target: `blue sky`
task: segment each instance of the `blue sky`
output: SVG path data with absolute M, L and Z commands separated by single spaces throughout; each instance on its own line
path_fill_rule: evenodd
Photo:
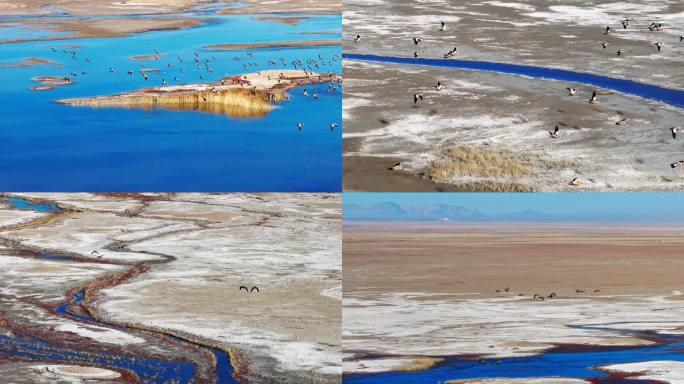
M 548 214 L 569 214 L 574 216 L 591 215 L 606 215 L 611 216 L 626 213 L 636 216 L 642 215 L 649 216 L 676 217 L 681 216 L 684 221 L 684 193 L 655 193 L 648 193 L 344 193 L 343 200 L 345 204 L 356 204 L 367 206 L 380 202 L 390 201 L 401 205 L 452 204 L 478 210 L 484 213 L 493 215 L 530 210 Z

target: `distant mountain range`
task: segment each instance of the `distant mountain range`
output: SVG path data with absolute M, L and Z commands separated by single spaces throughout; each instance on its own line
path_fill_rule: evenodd
M 344 204 L 343 214 L 344 220 L 387 221 L 462 221 L 466 222 L 483 221 L 555 222 L 572 221 L 598 221 L 621 222 L 639 222 L 643 221 L 664 222 L 683 222 L 684 218 L 680 217 L 669 217 L 642 215 L 636 215 L 625 212 L 618 216 L 597 214 L 593 216 L 565 214 L 547 214 L 531 210 L 494 215 L 489 215 L 476 210 L 461 206 L 445 204 L 432 204 L 416 206 L 405 206 L 392 202 L 387 201 L 378 203 L 367 207 L 354 203 Z
M 479 221 L 487 219 L 485 215 L 479 211 L 456 205 L 440 204 L 436 204 L 416 206 L 402 206 L 393 202 L 383 202 L 367 207 L 356 204 L 344 204 L 344 218 L 347 220 L 375 220 L 379 221 L 412 220 L 421 220 L 425 221 L 442 220 Z

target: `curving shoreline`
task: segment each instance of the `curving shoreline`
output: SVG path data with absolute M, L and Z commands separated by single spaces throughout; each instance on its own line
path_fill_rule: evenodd
M 300 70 L 266 70 L 260 72 L 229 76 L 217 82 L 148 88 L 114 95 L 55 100 L 56 103 L 65 105 L 107 108 L 125 108 L 187 110 L 227 115 L 233 117 L 257 117 L 266 115 L 272 108 L 274 104 L 288 99 L 287 92 L 293 88 L 329 82 L 340 82 L 340 76 L 333 73 L 321 74 Z

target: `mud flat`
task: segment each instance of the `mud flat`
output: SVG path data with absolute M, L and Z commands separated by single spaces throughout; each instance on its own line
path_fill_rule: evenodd
M 642 363 L 620 364 L 602 367 L 600 369 L 610 372 L 628 373 L 631 376 L 643 380 L 650 380 L 669 383 L 672 384 L 684 382 L 684 363 L 677 361 L 651 361 Z
M 265 2 L 257 0 L 247 0 L 245 1 L 240 1 L 240 6 L 235 6 L 236 1 L 228 5 L 234 5 L 218 12 L 224 14 L 246 14 L 269 13 L 312 13 L 317 14 L 342 13 L 342 2 L 338 0 L 318 0 L 314 1 L 304 0 L 280 0 L 269 2 Z
M 206 0 L 143 0 L 129 1 L 107 0 L 96 0 L 85 2 L 74 0 L 59 0 L 55 1 L 39 0 L 4 0 L 0 2 L 0 14 L 5 15 L 21 15 L 48 14 L 56 10 L 63 10 L 76 15 L 123 15 L 178 12 L 193 6 L 206 2 Z
M 57 62 L 48 59 L 37 57 L 29 57 L 18 61 L 10 62 L 0 62 L 0 68 L 28 68 L 37 66 L 42 65 L 46 65 L 56 67 L 61 66 L 61 64 Z
M 682 143 L 673 139 L 669 128 L 678 126 L 684 118 L 684 110 L 598 88 L 600 104 L 592 105 L 587 102 L 594 88 L 578 84 L 472 71 L 345 60 L 343 116 L 346 129 L 343 133 L 344 187 L 348 191 L 427 190 L 487 191 L 629 191 L 678 190 L 684 185 L 683 174 L 669 165 L 679 158 Z M 568 97 L 566 87 L 578 88 L 578 96 Z M 558 125 L 561 137 L 554 139 L 548 134 Z M 413 95 L 419 92 L 425 99 L 414 104 Z M 568 185 L 575 178 L 581 179 L 581 186 Z M 433 88 L 439 80 L 445 88 L 440 91 Z M 389 170 L 395 163 L 401 163 L 397 169 Z M 626 124 L 615 124 L 625 118 Z
M 41 83 L 41 85 L 35 86 L 30 89 L 37 91 L 41 91 L 50 90 L 60 86 L 71 85 L 73 82 L 70 77 L 64 76 L 65 77 L 55 76 L 42 76 L 38 77 L 35 77 L 30 80 Z
M 18 23 L 26 28 L 57 32 L 59 34 L 32 38 L 20 38 L 0 39 L 0 43 L 11 43 L 33 41 L 60 40 L 67 38 L 73 39 L 82 38 L 119 37 L 150 31 L 183 29 L 201 25 L 206 19 L 178 18 L 109 18 L 102 19 L 96 18 L 62 17 L 51 17 L 49 18 L 25 18 L 17 20 L 0 20 L 0 26 Z
M 298 70 L 268 70 L 259 72 L 227 77 L 216 83 L 192 84 L 144 89 L 116 95 L 56 100 L 57 103 L 75 106 L 82 106 L 104 108 L 131 108 L 152 109 L 157 108 L 173 110 L 190 110 L 227 115 L 234 117 L 256 117 L 265 115 L 274 107 L 274 103 L 287 100 L 287 91 L 296 87 L 327 82 L 337 82 L 341 80 L 336 74 L 319 74 Z
M 309 47 L 322 46 L 332 46 L 341 45 L 341 40 L 306 40 L 304 41 L 286 41 L 276 42 L 256 43 L 234 44 L 218 44 L 206 46 L 207 49 L 226 50 L 243 50 L 248 49 L 271 48 Z
M 344 116 L 345 191 L 372 191 L 401 190 L 514 191 L 564 191 L 568 190 L 629 191 L 680 190 L 682 185 L 681 176 L 669 167 L 682 148 L 668 137 L 670 127 L 680 126 L 683 112 L 673 107 L 570 81 L 537 80 L 522 76 L 345 59 Z M 440 59 L 456 46 L 455 59 L 557 68 L 624 79 L 680 90 L 684 83 L 681 58 L 684 48 L 680 41 L 683 4 L 643 0 L 621 6 L 602 0 L 560 5 L 541 1 L 512 2 L 482 1 L 417 3 L 408 1 L 374 1 L 352 0 L 345 3 L 343 52 L 409 58 L 417 51 L 421 58 Z M 516 174 L 489 169 L 470 169 L 465 159 L 453 149 L 484 153 L 484 157 L 523 168 Z M 588 108 L 588 100 L 595 89 L 601 103 Z M 666 25 L 661 32 L 647 30 L 652 21 Z M 552 140 L 549 133 L 558 124 L 561 137 Z M 577 88 L 578 97 L 569 97 L 565 87 Z M 422 94 L 426 99 L 414 105 L 413 95 Z M 653 43 L 661 41 L 668 47 L 659 52 Z M 373 22 L 379 12 L 386 16 L 383 23 Z M 439 80 L 446 87 L 439 92 L 433 88 Z M 627 17 L 632 18 L 626 30 L 621 23 Z M 581 181 L 579 186 L 568 185 L 575 177 Z M 604 36 L 606 25 L 611 25 L 614 31 Z M 445 21 L 448 30 L 440 31 L 440 21 Z M 402 165 L 394 171 L 387 169 L 398 162 Z M 416 37 L 423 39 L 417 46 L 411 39 Z M 617 56 L 617 49 L 624 49 L 625 55 Z M 626 125 L 614 124 L 625 117 Z M 363 38 L 353 42 L 357 33 Z
M 357 223 L 344 229 L 343 351 L 345 375 L 390 371 L 398 372 L 423 358 L 441 358 L 447 360 L 446 366 L 472 361 L 477 368 L 479 358 L 492 362 L 504 358 L 501 368 L 491 369 L 484 378 L 494 378 L 497 372 L 506 373 L 506 359 L 535 358 L 537 366 L 549 350 L 582 352 L 594 348 L 648 347 L 662 342 L 657 335 L 675 335 L 678 341 L 682 334 L 681 282 L 677 278 L 684 270 L 684 265 L 676 255 L 682 241 L 679 237 L 684 229 L 639 227 L 591 228 L 574 225 L 523 226 L 455 224 L 411 225 Z M 624 372 L 640 371 L 639 367 L 625 367 Z M 535 294 L 543 296 L 545 301 L 533 300 Z
M 21 194 L 24 199 L 57 203 L 62 212 L 51 221 L 16 213 L 0 231 L 0 262 L 4 266 L 0 288 L 0 328 L 11 333 L 1 333 L 0 353 L 13 355 L 13 362 L 0 364 L 2 376 L 20 382 L 27 374 L 35 380 L 112 379 L 114 374 L 124 375 L 119 380 L 136 381 L 135 374 L 145 374 L 143 381 L 161 383 L 172 379 L 202 383 L 236 382 L 337 383 L 340 375 L 341 269 L 340 262 L 341 232 L 339 195 L 151 194 Z M 249 293 L 238 288 L 242 285 L 259 288 Z M 4 204 L 0 210 L 25 212 Z M 14 356 L 12 346 L 20 346 L 21 354 Z

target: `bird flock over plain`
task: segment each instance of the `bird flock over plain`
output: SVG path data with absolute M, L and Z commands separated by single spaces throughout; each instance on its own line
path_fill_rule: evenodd
M 420 36 L 415 36 L 411 38 L 411 45 L 414 49 L 411 56 L 415 58 L 419 58 L 423 55 L 419 48 L 424 39 Z M 665 31 L 666 27 L 663 23 L 652 22 L 645 27 L 648 32 L 656 33 Z M 634 26 L 635 22 L 633 18 L 624 18 L 620 23 L 622 30 L 626 30 L 630 28 L 638 28 Z M 562 137 L 560 128 L 557 124 L 553 129 L 548 132 L 550 139 L 559 139 Z M 588 100 L 588 104 L 596 105 L 599 104 L 599 92 L 596 90 L 591 90 L 591 95 Z M 446 52 L 441 59 L 452 59 L 457 57 L 458 47 L 453 47 Z M 425 95 L 420 92 L 412 94 L 413 104 L 416 106 L 425 100 Z M 573 87 L 567 87 L 567 97 L 578 97 L 583 90 Z M 665 41 L 654 41 L 653 45 L 656 52 L 663 52 L 666 46 Z M 573 187 L 580 187 L 586 183 L 577 176 L 567 183 Z M 603 33 L 607 38 L 618 33 L 612 26 L 607 25 Z M 675 126 L 667 129 L 671 135 L 673 140 L 677 140 L 677 134 L 680 128 Z M 437 30 L 441 32 L 447 31 L 451 28 L 443 21 L 441 21 Z M 445 84 L 438 80 L 435 86 L 431 87 L 437 91 L 440 91 L 446 88 Z M 625 57 L 628 52 L 623 48 L 618 48 L 616 52 L 616 57 Z M 679 160 L 668 164 L 673 169 L 678 167 L 684 165 L 684 160 Z M 357 33 L 353 38 L 354 45 L 357 45 L 363 41 L 363 37 Z M 629 123 L 626 118 L 623 118 L 613 124 L 616 126 L 622 126 Z M 604 40 L 601 45 L 605 51 L 612 44 L 610 41 Z M 674 44 L 679 43 L 684 44 L 684 35 L 679 35 L 678 40 L 671 42 Z M 395 170 L 400 169 L 400 163 L 397 163 L 388 170 Z

